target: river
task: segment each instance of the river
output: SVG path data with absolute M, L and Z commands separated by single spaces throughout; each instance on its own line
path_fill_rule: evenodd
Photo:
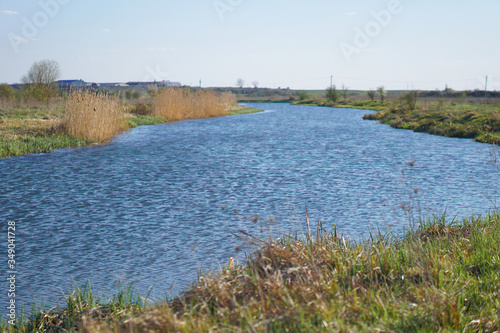
M 4 241 L 3 262 L 7 261 L 7 222 L 16 222 L 16 302 L 30 306 L 33 301 L 52 306 L 75 284 L 83 285 L 90 280 L 96 291 L 114 294 L 120 281 L 126 285 L 132 282 L 143 297 L 152 289 L 151 295 L 158 299 L 174 295 L 196 281 L 199 266 L 206 271 L 226 264 L 231 256 L 242 261 L 251 248 L 232 234 L 241 229 L 259 237 L 278 236 L 284 232 L 305 232 L 305 206 L 312 223 L 322 222 L 325 229 L 333 230 L 335 224 L 339 232 L 354 240 L 368 237 L 370 232 L 390 230 L 400 235 L 412 219 L 445 213 L 449 219 L 489 213 L 500 196 L 500 177 L 496 166 L 489 161 L 489 146 L 466 139 L 448 138 L 395 129 L 361 117 L 371 111 L 277 104 L 247 104 L 267 111 L 261 113 L 186 121 L 136 128 L 120 135 L 109 144 L 81 148 L 61 149 L 49 154 L 35 154 L 0 160 L 0 219 Z M 6 310 L 8 284 L 0 292 L 1 313 Z M 413 207 L 409 217 L 400 207 L 402 203 Z M 1 274 L 7 276 L 6 263 Z

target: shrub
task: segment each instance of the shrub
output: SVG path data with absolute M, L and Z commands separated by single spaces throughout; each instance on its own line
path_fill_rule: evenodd
M 5 83 L 6 84 L 0 84 L 0 100 L 10 100 L 14 98 L 15 94 L 14 89 L 9 85 Z
M 415 110 L 419 93 L 420 92 L 416 90 L 412 90 L 405 93 L 401 95 L 403 96 L 400 97 L 404 107 L 408 110 L 411 111 Z
M 150 104 L 138 103 L 140 104 L 136 104 L 132 110 L 131 109 L 130 113 L 138 115 L 151 115 L 152 113 L 152 109 Z
M 386 93 L 384 86 L 381 86 L 377 88 L 377 91 L 380 97 L 380 101 L 383 102 L 384 102 L 385 97 Z
M 332 86 L 327 88 L 326 91 L 326 98 L 331 101 L 331 102 L 336 103 L 339 97 L 339 93 L 335 85 Z
M 373 90 L 368 90 L 367 93 L 368 97 L 372 100 L 370 101 L 374 101 L 376 92 Z

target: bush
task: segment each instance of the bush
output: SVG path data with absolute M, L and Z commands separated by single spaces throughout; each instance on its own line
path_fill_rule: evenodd
M 374 101 L 376 92 L 373 90 L 368 90 L 367 93 L 368 97 L 372 100 L 370 101 Z
M 138 103 L 140 104 L 136 104 L 134 108 L 129 112 L 136 115 L 151 115 L 152 113 L 152 109 L 150 104 L 148 104 Z
M 405 93 L 400 97 L 404 107 L 409 111 L 412 111 L 416 109 L 417 99 L 418 99 L 419 91 L 415 90 L 413 90 L 406 93 Z
M 383 102 L 384 102 L 386 93 L 384 86 L 381 86 L 377 88 L 377 91 L 380 97 L 380 101 Z
M 9 85 L 5 83 L 6 84 L 0 84 L 0 100 L 10 100 L 14 98 L 15 94 L 14 89 Z
M 336 103 L 339 98 L 339 93 L 334 84 L 332 87 L 328 87 L 326 90 L 326 98 L 334 103 Z

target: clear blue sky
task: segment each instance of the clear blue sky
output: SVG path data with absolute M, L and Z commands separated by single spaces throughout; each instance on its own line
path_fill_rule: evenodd
M 484 89 L 484 76 L 489 75 L 488 90 L 500 90 L 500 0 L 356 0 L 348 1 L 326 0 L 147 0 L 143 1 L 47 0 L 32 1 L 0 0 L 0 82 L 16 83 L 26 73 L 33 62 L 45 59 L 55 59 L 60 65 L 63 79 L 82 79 L 89 82 L 119 82 L 135 80 L 171 80 L 190 85 L 217 86 L 234 86 L 238 78 L 243 78 L 249 87 L 254 80 L 262 87 L 288 87 L 298 89 L 322 89 L 329 85 L 331 74 L 337 87 L 343 84 L 352 89 L 368 89 L 383 85 L 388 89 L 444 89 L 445 85 L 455 89 Z

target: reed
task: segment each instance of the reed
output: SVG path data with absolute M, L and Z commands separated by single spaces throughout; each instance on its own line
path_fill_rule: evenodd
M 96 92 L 82 91 L 78 90 L 70 94 L 66 100 L 65 105 L 66 114 L 62 122 L 62 127 L 65 133 L 72 137 L 78 138 L 82 138 L 89 142 L 105 142 L 109 140 L 121 131 L 125 129 L 123 110 L 118 99 L 107 95 L 101 92 Z
M 152 103 L 153 111 L 153 116 L 174 121 L 189 119 L 215 117 L 225 115 L 230 104 L 235 104 L 236 100 L 235 96 L 228 93 L 218 94 L 210 90 L 202 90 L 192 91 L 188 89 L 171 88 L 167 88 L 161 90 L 153 99 Z

